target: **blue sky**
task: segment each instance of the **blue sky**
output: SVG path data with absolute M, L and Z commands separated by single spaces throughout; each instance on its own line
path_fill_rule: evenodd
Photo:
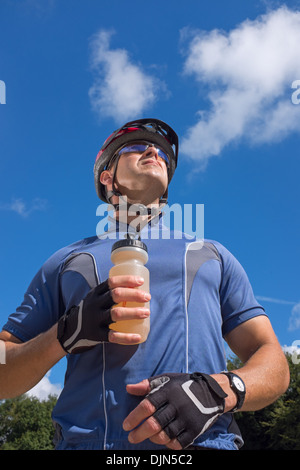
M 300 41 L 300 1 L 274 2 L 255 0 L 213 0 L 209 2 L 168 0 L 150 2 L 110 0 L 0 0 L 0 79 L 5 85 L 6 104 L 0 104 L 0 239 L 2 247 L 0 255 L 0 326 L 21 301 L 28 284 L 43 262 L 56 250 L 80 238 L 96 234 L 98 201 L 93 184 L 93 164 L 99 148 L 110 132 L 128 120 L 143 117 L 154 117 L 164 120 L 176 129 L 181 143 L 178 169 L 170 187 L 169 204 L 205 204 L 205 237 L 220 241 L 237 257 L 247 272 L 256 295 L 266 309 L 282 346 L 289 346 L 300 339 L 299 236 L 300 107 L 297 81 L 300 77 L 299 45 Z M 53 383 L 63 384 L 64 360 L 44 382 L 45 390 Z M 4 103 L 2 87 L 0 101 Z

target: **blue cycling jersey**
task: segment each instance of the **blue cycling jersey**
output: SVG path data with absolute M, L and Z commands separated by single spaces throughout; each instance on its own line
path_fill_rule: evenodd
M 218 242 L 210 240 L 198 241 L 190 237 L 167 231 L 171 238 L 163 236 L 166 230 L 160 218 L 157 223 L 149 225 L 142 230 L 141 237 L 148 247 L 151 297 L 150 333 L 146 342 L 140 345 L 128 346 L 104 343 L 82 354 L 67 356 L 67 366 L 64 388 L 53 411 L 53 419 L 56 425 L 56 449 L 163 449 L 147 440 L 137 445 L 130 444 L 122 425 L 123 420 L 142 398 L 128 395 L 125 388 L 126 384 L 139 382 L 145 378 L 167 372 L 193 372 L 198 371 L 211 374 L 226 370 L 226 356 L 224 350 L 224 336 L 240 324 L 256 316 L 266 314 L 256 300 L 245 271 L 233 255 Z M 110 258 L 111 247 L 116 239 L 109 233 L 102 236 L 84 239 L 60 250 L 48 259 L 33 279 L 24 297 L 24 301 L 9 318 L 4 328 L 23 341 L 27 341 L 50 328 L 68 308 L 78 304 L 96 284 L 107 279 L 112 264 Z M 212 427 L 195 441 L 194 445 L 211 448 L 234 450 L 240 447 L 243 441 L 232 414 L 227 413 L 221 416 Z M 118 228 L 118 237 L 123 238 L 128 229 L 120 224 Z

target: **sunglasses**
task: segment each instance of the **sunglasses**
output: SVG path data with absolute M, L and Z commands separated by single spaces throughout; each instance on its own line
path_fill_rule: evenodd
M 122 148 L 118 153 L 120 155 L 127 153 L 143 153 L 150 147 L 154 147 L 160 160 L 164 161 L 168 168 L 170 165 L 170 161 L 168 156 L 162 149 L 151 143 L 147 142 L 139 142 L 137 143 L 132 143 Z

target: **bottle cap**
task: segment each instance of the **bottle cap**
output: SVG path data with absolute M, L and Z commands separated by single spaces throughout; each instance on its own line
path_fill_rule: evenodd
M 119 248 L 128 247 L 133 247 L 142 249 L 148 252 L 146 244 L 141 241 L 141 240 L 131 238 L 127 238 L 123 240 L 120 240 L 114 243 L 111 250 L 112 252 L 117 249 Z

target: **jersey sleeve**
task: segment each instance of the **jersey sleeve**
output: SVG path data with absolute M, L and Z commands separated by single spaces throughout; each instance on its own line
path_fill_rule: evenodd
M 30 284 L 24 296 L 23 302 L 18 307 L 15 312 L 10 315 L 3 329 L 9 332 L 24 342 L 25 342 L 35 337 L 39 334 L 47 330 L 56 323 L 63 312 L 64 307 L 60 291 L 60 272 L 64 257 L 64 251 L 62 250 L 51 256 L 43 265 L 36 274 Z
M 245 270 L 239 262 L 225 247 L 218 243 L 214 244 L 218 250 L 221 260 L 221 266 L 222 272 L 220 288 L 220 299 L 222 319 L 223 320 L 222 329 L 223 337 L 237 326 L 250 319 L 260 315 L 266 315 L 264 308 L 258 303 L 254 295 L 253 290 Z

